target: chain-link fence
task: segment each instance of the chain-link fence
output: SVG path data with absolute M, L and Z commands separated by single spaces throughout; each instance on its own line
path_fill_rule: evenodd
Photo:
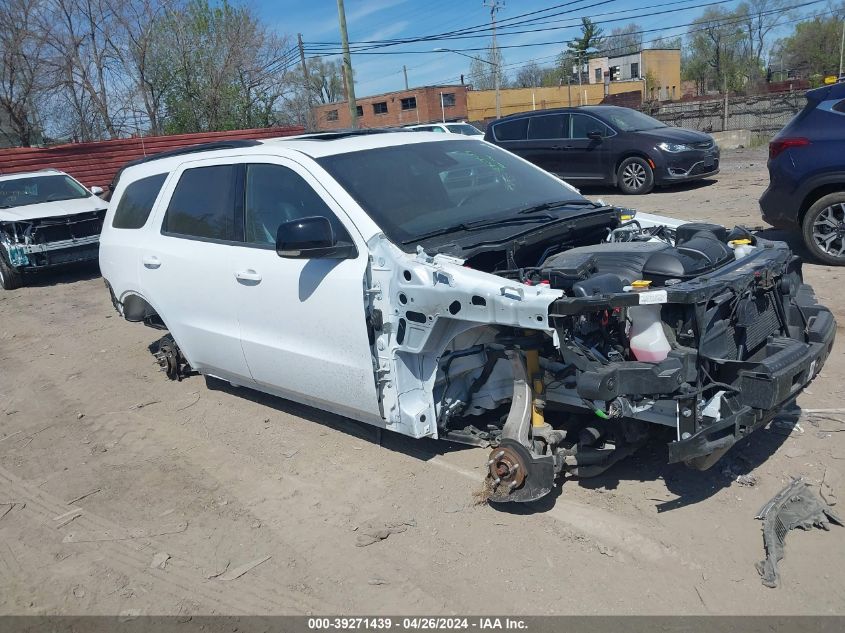
M 751 130 L 756 136 L 767 137 L 772 136 L 790 121 L 792 117 L 801 110 L 806 102 L 803 91 L 788 92 L 744 97 L 715 98 L 702 101 L 669 103 L 651 105 L 643 104 L 642 110 L 669 125 L 709 132 L 732 130 Z

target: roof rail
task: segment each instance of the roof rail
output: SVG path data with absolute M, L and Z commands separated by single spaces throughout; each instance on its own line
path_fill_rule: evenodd
M 393 132 L 399 130 L 399 128 L 367 128 L 365 129 L 344 129 L 322 132 L 318 132 L 310 134 L 288 137 L 292 140 L 331 140 L 355 136 L 360 136 Z
M 118 170 L 109 186 L 109 191 L 113 192 L 115 189 L 122 173 L 126 168 L 171 157 L 201 152 L 229 149 L 233 149 L 249 147 L 253 147 L 261 144 L 258 140 L 250 139 L 236 139 L 232 140 L 212 142 L 193 145 L 178 148 L 157 153 L 127 162 Z

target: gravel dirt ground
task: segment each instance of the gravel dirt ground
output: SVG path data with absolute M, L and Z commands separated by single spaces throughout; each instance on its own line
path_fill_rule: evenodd
M 161 333 L 119 319 L 95 270 L 43 277 L 34 285 L 0 296 L 0 614 L 415 614 L 845 614 L 845 528 L 789 533 L 780 589 L 764 588 L 753 565 L 764 556 L 757 510 L 795 475 L 845 499 L 845 418 L 801 417 L 797 426 L 779 422 L 755 433 L 706 473 L 665 465 L 665 447 L 652 444 L 597 479 L 565 481 L 554 496 L 534 505 L 497 509 L 477 503 L 487 451 L 384 433 L 325 413 L 197 376 L 173 383 L 160 373 L 148 348 Z M 631 198 L 604 189 L 585 194 L 643 210 L 722 223 L 760 225 L 756 202 L 767 181 L 763 150 L 726 151 L 718 179 Z M 842 408 L 843 332 L 822 374 L 799 399 L 802 408 Z M 807 264 L 805 276 L 845 325 L 845 270 Z M 738 475 L 754 474 L 756 485 L 740 486 Z

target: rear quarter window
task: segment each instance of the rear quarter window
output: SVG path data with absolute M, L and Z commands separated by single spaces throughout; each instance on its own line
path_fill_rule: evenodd
M 502 122 L 494 125 L 493 130 L 495 139 L 499 141 L 513 141 L 526 140 L 528 127 L 528 119 L 524 118 L 511 121 Z
M 140 179 L 127 186 L 117 206 L 112 223 L 112 228 L 125 229 L 139 229 L 144 226 L 150 214 L 156 199 L 168 174 L 164 173 Z

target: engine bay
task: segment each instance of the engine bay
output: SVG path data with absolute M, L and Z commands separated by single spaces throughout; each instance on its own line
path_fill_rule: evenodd
M 651 436 L 662 435 L 669 445 L 669 459 L 701 469 L 710 467 L 733 443 L 766 422 L 818 372 L 833 343 L 833 319 L 801 281 L 800 261 L 783 245 L 756 238 L 749 230 L 703 223 L 647 224 L 633 218 L 605 228 L 599 241 L 572 240 L 570 234 L 537 243 L 515 241 L 504 250 L 487 250 L 466 260 L 467 267 L 496 264 L 488 271 L 528 288 L 545 287 L 564 293 L 548 310 L 554 337 L 532 330 L 486 327 L 456 338 L 441 357 L 434 393 L 441 437 L 493 448 L 488 462 L 492 501 L 528 501 L 549 493 L 556 475 L 563 473 L 581 477 L 597 475 L 642 446 Z

